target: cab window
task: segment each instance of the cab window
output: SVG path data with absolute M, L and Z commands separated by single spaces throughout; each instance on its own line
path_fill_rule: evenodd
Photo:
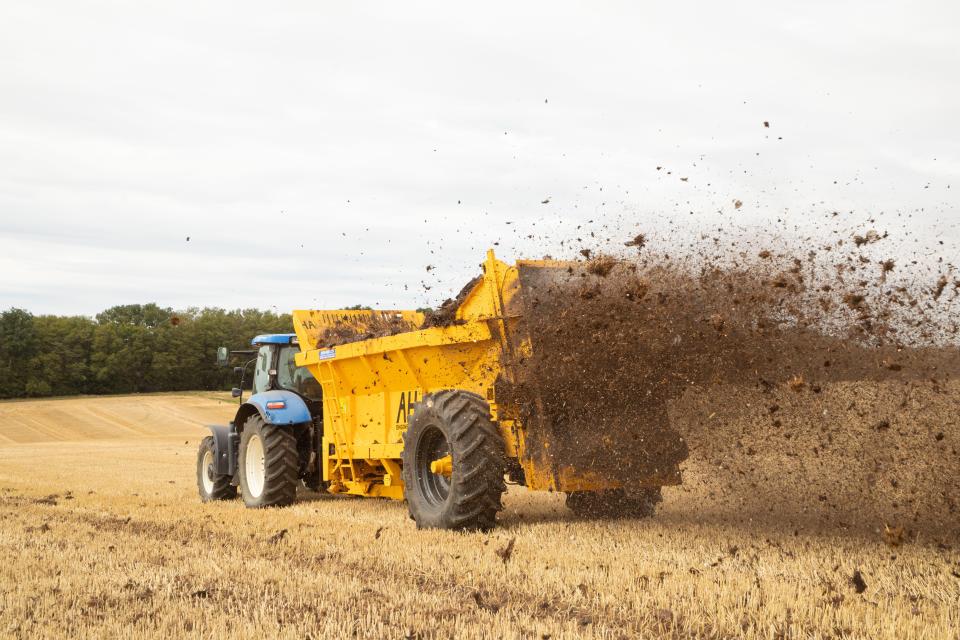
M 255 367 L 253 385 L 253 393 L 259 393 L 268 389 L 269 383 L 269 373 L 271 365 L 272 355 L 272 348 L 268 345 L 262 345 L 259 350 Z

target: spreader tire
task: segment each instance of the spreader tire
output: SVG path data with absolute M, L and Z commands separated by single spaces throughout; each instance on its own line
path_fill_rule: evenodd
M 600 518 L 644 518 L 653 516 L 656 510 L 657 504 L 662 500 L 660 488 L 647 488 L 636 494 L 627 494 L 623 489 L 619 489 L 591 492 L 572 492 L 567 494 L 566 501 L 566 506 L 578 516 Z
M 295 435 L 290 427 L 266 424 L 258 414 L 246 420 L 242 434 L 239 453 L 239 471 L 241 492 L 245 505 L 249 508 L 258 508 L 289 505 L 294 501 L 298 482 L 299 460 Z
M 214 440 L 213 436 L 207 436 L 201 441 L 198 452 L 197 465 L 197 482 L 199 495 L 203 502 L 209 502 L 236 498 L 237 492 L 237 487 L 231 484 L 231 477 L 227 475 L 220 475 L 215 472 L 216 453 Z
M 405 434 L 402 458 L 402 473 L 409 512 L 419 528 L 436 528 L 461 530 L 472 529 L 487 530 L 495 525 L 496 513 L 502 509 L 501 497 L 505 489 L 504 475 L 505 471 L 504 442 L 498 428 L 491 419 L 489 405 L 480 395 L 460 390 L 444 390 L 427 395 L 421 402 L 416 404 Z M 431 472 L 431 462 L 447 455 L 452 456 L 452 472 L 449 477 Z

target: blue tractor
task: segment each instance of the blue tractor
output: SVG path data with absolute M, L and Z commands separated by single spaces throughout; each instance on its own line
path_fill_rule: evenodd
M 295 334 L 266 334 L 255 337 L 251 343 L 255 350 L 230 352 L 223 346 L 218 351 L 218 364 L 226 367 L 232 355 L 249 358 L 244 364 L 234 369 L 240 376 L 240 386 L 231 392 L 241 403 L 230 425 L 210 425 L 212 434 L 203 439 L 198 452 L 197 481 L 200 497 L 204 502 L 236 498 L 238 486 L 246 507 L 255 508 L 288 505 L 294 501 L 298 484 L 302 481 L 309 489 L 322 489 L 321 470 L 318 461 L 323 427 L 321 386 L 306 369 L 295 366 L 294 355 L 300 351 Z M 244 401 L 243 388 L 250 365 L 253 369 L 251 396 Z

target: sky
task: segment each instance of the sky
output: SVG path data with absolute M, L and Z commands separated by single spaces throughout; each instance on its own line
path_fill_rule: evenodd
M 439 304 L 475 273 L 489 246 L 503 259 L 576 256 L 580 248 L 616 247 L 640 231 L 662 246 L 678 246 L 722 226 L 772 234 L 822 233 L 825 220 L 846 230 L 874 227 L 900 234 L 902 250 L 932 261 L 960 254 L 960 5 L 954 2 L 662 3 L 605 2 L 449 3 L 58 2 L 40 0 L 0 5 L 0 308 L 21 307 L 36 313 L 93 314 L 112 305 L 151 302 L 173 307 L 335 308 L 360 303 L 391 309 Z

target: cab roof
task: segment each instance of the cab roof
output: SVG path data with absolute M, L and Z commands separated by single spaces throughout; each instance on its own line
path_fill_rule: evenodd
M 289 333 L 287 334 L 262 334 L 255 337 L 251 340 L 251 346 L 257 346 L 265 344 L 297 344 L 296 334 Z

